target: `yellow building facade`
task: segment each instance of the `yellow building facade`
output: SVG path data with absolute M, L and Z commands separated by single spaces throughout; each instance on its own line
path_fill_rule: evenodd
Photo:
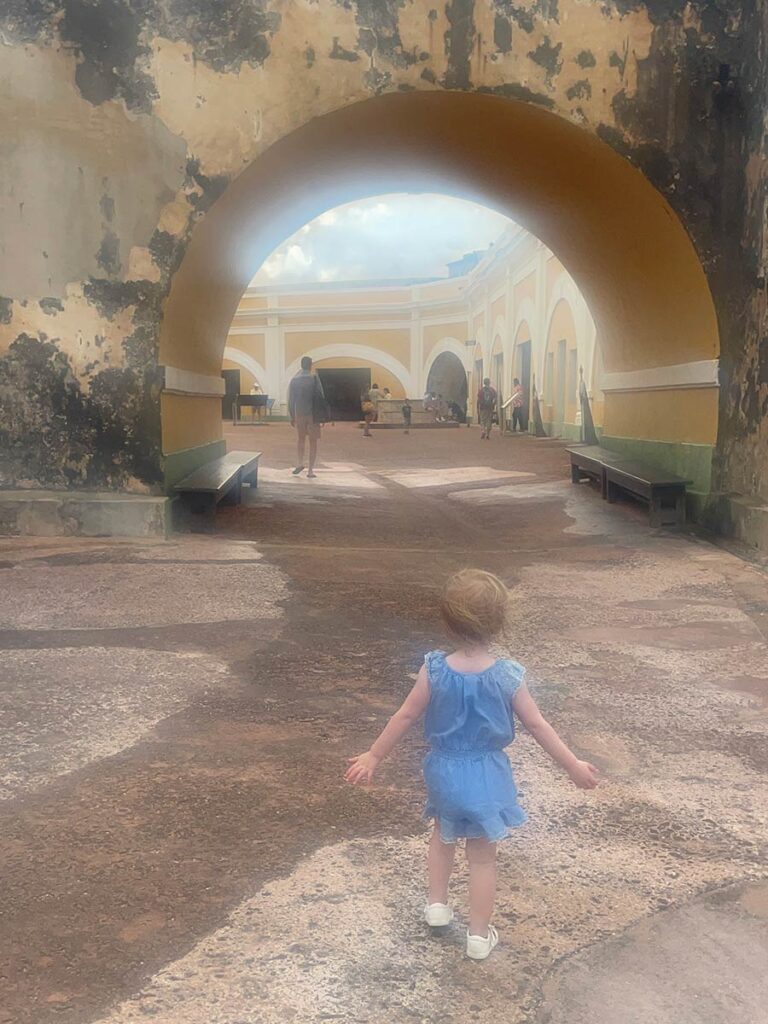
M 255 383 L 274 400 L 273 415 L 285 415 L 288 385 L 303 355 L 311 356 L 317 369 L 368 369 L 372 381 L 389 388 L 394 398 L 420 398 L 427 391 L 444 394 L 447 400 L 457 400 L 474 415 L 474 397 L 484 377 L 490 377 L 503 400 L 510 394 L 513 378 L 518 377 L 530 396 L 534 387 L 539 395 L 542 417 L 549 434 L 576 438 L 580 431 L 579 372 L 583 372 L 593 404 L 597 424 L 602 424 L 604 402 L 596 353 L 596 329 L 585 299 L 559 260 L 539 241 L 521 228 L 513 225 L 468 273 L 450 278 L 410 284 L 366 282 L 355 285 L 309 285 L 247 289 L 239 305 L 228 334 L 223 369 L 240 370 L 240 391 L 247 394 Z

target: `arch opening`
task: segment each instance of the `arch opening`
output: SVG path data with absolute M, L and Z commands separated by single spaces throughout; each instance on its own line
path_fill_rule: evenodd
M 444 351 L 437 356 L 431 366 L 428 374 L 426 390 L 441 397 L 449 407 L 454 406 L 460 411 L 458 418 L 463 419 L 467 414 L 468 393 L 467 375 L 463 363 L 455 353 L 450 351 Z
M 602 340 L 604 436 L 622 442 L 638 443 L 648 453 L 686 459 L 685 445 L 711 450 L 716 439 L 718 334 L 714 306 L 704 273 L 689 237 L 668 204 L 639 171 L 591 134 L 536 106 L 488 95 L 431 92 L 377 97 L 315 119 L 275 144 L 240 175 L 196 228 L 169 295 L 161 335 L 161 363 L 199 376 L 218 377 L 231 318 L 253 272 L 279 242 L 313 217 L 341 203 L 390 191 L 436 191 L 476 201 L 510 216 L 558 256 L 585 297 Z M 164 452 L 173 454 L 165 435 L 182 444 L 184 431 L 177 424 L 185 406 L 176 395 L 163 411 Z M 481 349 L 469 369 L 488 376 L 492 354 Z M 669 395 L 652 398 L 653 415 L 646 415 L 648 390 L 668 389 Z M 543 380 L 546 368 L 534 362 L 531 373 Z M 706 472 L 700 472 L 696 484 L 706 490 Z M 514 158 L 524 139 L 526 160 Z

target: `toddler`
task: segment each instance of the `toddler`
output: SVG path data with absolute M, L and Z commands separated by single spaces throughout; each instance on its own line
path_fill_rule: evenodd
M 576 786 L 589 790 L 597 786 L 597 768 L 577 758 L 543 717 L 524 683 L 525 668 L 511 659 L 496 659 L 489 651 L 489 643 L 503 632 L 509 617 L 510 595 L 502 581 L 490 573 L 467 569 L 450 577 L 443 591 L 441 615 L 457 647 L 450 655 L 438 650 L 428 654 L 409 695 L 368 751 L 349 760 L 345 779 L 352 783 L 370 782 L 378 766 L 421 715 L 425 713 L 425 734 L 431 748 L 423 763 L 427 792 L 425 816 L 435 820 L 428 856 L 429 896 L 424 918 L 431 927 L 447 926 L 454 918 L 448 902 L 448 889 L 457 840 L 465 838 L 469 872 L 469 922 L 466 951 L 470 959 L 485 959 L 498 943 L 498 933 L 490 923 L 495 900 L 496 880 L 496 843 L 527 819 L 519 804 L 511 766 L 504 749 L 514 739 L 514 714 L 543 749 L 566 771 Z

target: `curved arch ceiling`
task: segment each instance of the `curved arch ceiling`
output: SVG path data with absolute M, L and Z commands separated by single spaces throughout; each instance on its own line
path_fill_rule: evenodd
M 437 191 L 481 202 L 503 212 L 541 239 L 564 263 L 584 294 L 603 340 L 606 371 L 628 371 L 716 358 L 719 349 L 716 316 L 706 278 L 688 235 L 667 203 L 638 170 L 591 134 L 536 106 L 485 94 L 426 92 L 386 95 L 355 104 L 313 120 L 275 144 L 241 174 L 196 227 L 168 298 L 161 336 L 160 362 L 200 373 L 218 374 L 230 322 L 241 296 L 257 267 L 280 242 L 317 215 L 342 203 L 390 191 Z

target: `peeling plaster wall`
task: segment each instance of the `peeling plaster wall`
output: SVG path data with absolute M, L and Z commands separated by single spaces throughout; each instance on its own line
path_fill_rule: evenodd
M 157 490 L 161 479 L 158 331 L 170 279 L 181 260 L 193 227 L 236 175 L 270 145 L 311 118 L 382 92 L 439 89 L 478 90 L 530 101 L 585 127 L 640 167 L 678 213 L 697 247 L 718 307 L 722 353 L 718 486 L 725 491 L 757 492 L 768 487 L 761 474 L 768 462 L 768 343 L 766 339 L 766 156 L 765 13 L 759 0 L 695 0 L 686 4 L 662 0 L 446 0 L 113 0 L 38 0 L 0 7 L 0 116 L 5 130 L 0 155 L 0 396 L 2 400 L 0 485 L 89 486 Z

